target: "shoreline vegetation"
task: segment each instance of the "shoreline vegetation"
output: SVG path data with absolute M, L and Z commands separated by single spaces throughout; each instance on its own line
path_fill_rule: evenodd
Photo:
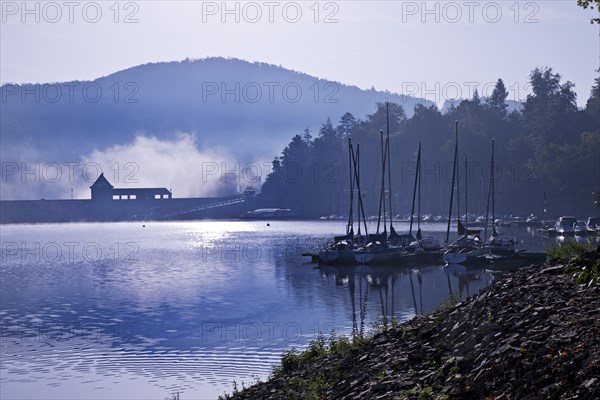
M 353 338 L 339 337 L 333 333 L 329 339 L 321 335 L 302 352 L 292 349 L 284 353 L 267 381 L 240 387 L 234 382 L 233 392 L 221 395 L 218 400 L 267 399 L 466 399 L 474 398 L 499 399 L 545 398 L 552 399 L 590 399 L 600 397 L 600 319 L 597 314 L 600 307 L 600 246 L 595 249 L 571 242 L 547 251 L 552 260 L 544 264 L 531 266 L 506 274 L 485 289 L 462 302 L 452 299 L 430 315 L 416 317 L 405 323 L 387 322 L 366 336 Z

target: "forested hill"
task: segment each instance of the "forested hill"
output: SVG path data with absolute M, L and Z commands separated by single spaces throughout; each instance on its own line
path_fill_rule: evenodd
M 53 159 L 61 160 L 63 155 L 69 160 L 93 150 L 130 142 L 139 132 L 162 139 L 171 137 L 178 132 L 194 133 L 197 138 L 197 142 L 207 149 L 225 145 L 242 162 L 265 157 L 269 160 L 293 134 L 307 127 L 311 121 L 320 121 L 329 116 L 340 115 L 348 110 L 361 117 L 372 111 L 374 103 L 387 100 L 401 103 L 410 114 L 417 103 L 432 104 L 428 101 L 375 90 L 365 90 L 264 63 L 252 63 L 237 59 L 207 58 L 177 62 L 151 63 L 130 68 L 95 80 L 49 84 L 4 85 L 1 89 L 2 100 L 1 121 L 3 158 L 19 160 L 16 150 L 26 147 L 50 154 Z
M 417 145 L 422 142 L 422 212 L 447 215 L 452 174 L 455 120 L 459 122 L 459 184 L 462 213 L 465 205 L 465 186 L 468 187 L 468 212 L 482 215 L 486 210 L 491 151 L 491 138 L 495 138 L 496 213 L 528 215 L 532 213 L 542 217 L 546 207 L 548 218 L 572 213 L 581 218 L 597 213 L 592 192 L 600 190 L 600 77 L 593 83 L 592 94 L 584 109 L 577 109 L 573 83 L 561 81 L 561 76 L 548 68 L 537 68 L 530 73 L 532 91 L 520 110 L 507 111 L 507 89 L 500 78 L 490 98 L 482 100 L 477 94 L 442 113 L 434 106 L 416 106 L 413 116 L 407 116 L 402 104 L 390 104 L 391 157 L 393 214 L 409 214 L 412 197 Z M 376 111 L 362 120 L 348 113 L 338 115 L 339 123 L 325 119 L 319 132 L 295 136 L 279 157 L 273 161 L 274 171 L 263 186 L 263 193 L 279 206 L 295 209 L 307 215 L 347 214 L 349 186 L 347 144 L 350 137 L 354 145 L 360 144 L 361 164 L 361 186 L 367 207 L 367 214 L 373 215 L 377 213 L 381 183 L 380 129 L 386 130 L 386 106 L 380 102 Z

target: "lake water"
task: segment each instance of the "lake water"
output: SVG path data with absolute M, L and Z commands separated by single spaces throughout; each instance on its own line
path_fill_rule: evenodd
M 439 265 L 404 267 L 315 267 L 300 255 L 317 249 L 332 235 L 344 231 L 344 221 L 271 221 L 271 227 L 263 221 L 202 221 L 198 222 L 142 223 L 11 225 L 1 226 L 0 313 L 1 342 L 0 365 L 0 399 L 162 399 L 179 390 L 183 400 L 213 398 L 232 388 L 232 381 L 249 383 L 266 377 L 285 349 L 304 346 L 320 332 L 343 334 L 365 331 L 383 316 L 403 321 L 421 313 L 429 313 L 449 298 L 450 292 L 463 298 L 492 283 L 495 275 L 486 269 L 448 270 Z M 530 250 L 541 250 L 550 243 L 527 228 L 505 228 L 505 233 L 519 237 Z M 428 224 L 424 230 L 442 238 L 445 224 Z M 407 231 L 408 224 L 395 224 L 397 232 Z

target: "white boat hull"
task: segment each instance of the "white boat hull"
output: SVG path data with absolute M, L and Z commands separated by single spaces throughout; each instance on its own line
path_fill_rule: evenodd
M 443 256 L 444 261 L 448 264 L 461 264 L 467 261 L 467 254 L 463 253 L 451 252 L 445 252 Z

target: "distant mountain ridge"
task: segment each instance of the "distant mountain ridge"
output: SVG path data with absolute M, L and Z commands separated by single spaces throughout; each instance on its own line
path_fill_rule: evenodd
M 48 84 L 3 85 L 0 89 L 2 98 L 1 123 L 2 157 L 18 158 L 22 147 L 26 146 L 58 159 L 62 156 L 70 159 L 97 149 L 129 142 L 139 133 L 166 139 L 178 132 L 195 133 L 199 145 L 208 147 L 225 146 L 243 160 L 275 156 L 294 134 L 300 133 L 309 125 L 315 133 L 329 116 L 335 124 L 345 112 L 352 112 L 358 119 L 375 110 L 375 103 L 389 100 L 403 105 L 409 117 L 417 103 L 432 105 L 430 101 L 374 90 L 365 90 L 264 63 L 252 63 L 237 59 L 207 58 L 198 60 L 187 59 L 180 62 L 150 63 L 133 67 L 90 81 L 71 82 Z

